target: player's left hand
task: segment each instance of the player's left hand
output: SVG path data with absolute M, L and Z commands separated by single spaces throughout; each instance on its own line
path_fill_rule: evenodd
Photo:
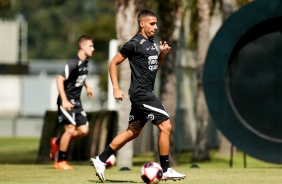
M 166 54 L 168 53 L 171 48 L 167 43 L 166 41 L 162 42 L 161 40 L 160 42 L 160 49 L 161 53 Z
M 87 88 L 87 95 L 89 99 L 93 99 L 94 95 L 93 91 L 89 88 L 88 90 Z

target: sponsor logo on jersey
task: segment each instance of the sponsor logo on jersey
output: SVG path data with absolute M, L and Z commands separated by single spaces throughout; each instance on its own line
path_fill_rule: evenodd
M 158 56 L 156 55 L 152 56 L 149 56 L 148 59 L 148 66 L 149 64 L 148 69 L 152 71 L 153 71 L 158 69 Z
M 85 78 L 86 80 L 86 75 L 79 75 L 76 81 L 75 86 L 78 87 L 85 85 L 84 84 Z
M 82 67 L 77 70 L 82 71 L 84 71 L 88 70 L 88 67 L 83 67 L 82 69 Z

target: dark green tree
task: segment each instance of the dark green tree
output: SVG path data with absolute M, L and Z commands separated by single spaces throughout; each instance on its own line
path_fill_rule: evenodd
M 69 1 L 61 0 L 22 1 L 1 0 L 0 3 L 1 12 L 7 12 L 4 17 L 1 13 L 1 18 L 15 18 L 18 14 L 22 14 L 28 23 L 28 54 L 30 59 L 67 59 L 76 52 L 76 42 L 78 37 L 83 34 L 89 34 L 93 36 L 95 41 L 96 50 L 92 59 L 94 60 L 103 61 L 107 60 L 108 54 L 108 44 L 109 40 L 115 38 L 115 29 L 114 6 L 113 0 L 106 0 L 102 1 L 94 0 Z M 1 10 L 5 8 L 5 11 Z

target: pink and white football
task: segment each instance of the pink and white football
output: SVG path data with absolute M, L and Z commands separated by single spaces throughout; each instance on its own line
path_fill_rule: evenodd
M 163 171 L 161 167 L 158 163 L 154 162 L 146 162 L 141 168 L 141 170 L 140 175 L 143 181 L 148 184 L 152 184 L 159 183 L 161 180 L 163 175 Z

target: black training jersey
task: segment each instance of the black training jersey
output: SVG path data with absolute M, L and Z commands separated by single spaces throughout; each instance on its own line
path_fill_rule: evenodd
M 85 80 L 88 73 L 88 60 L 87 60 L 83 62 L 77 57 L 79 56 L 74 56 L 76 57 L 71 58 L 65 66 L 64 71 L 59 75 L 62 75 L 66 79 L 64 82 L 64 87 L 66 95 L 68 100 L 75 100 L 80 99 L 81 92 L 82 88 L 84 85 Z M 61 99 L 59 95 L 58 100 L 58 104 L 61 104 Z
M 129 59 L 131 71 L 131 82 L 129 92 L 130 98 L 137 100 L 145 99 L 151 96 L 154 88 L 154 84 L 158 67 L 158 47 L 153 39 L 147 39 L 140 34 L 136 34 L 131 40 L 125 43 L 119 52 L 120 52 L 122 56 Z

